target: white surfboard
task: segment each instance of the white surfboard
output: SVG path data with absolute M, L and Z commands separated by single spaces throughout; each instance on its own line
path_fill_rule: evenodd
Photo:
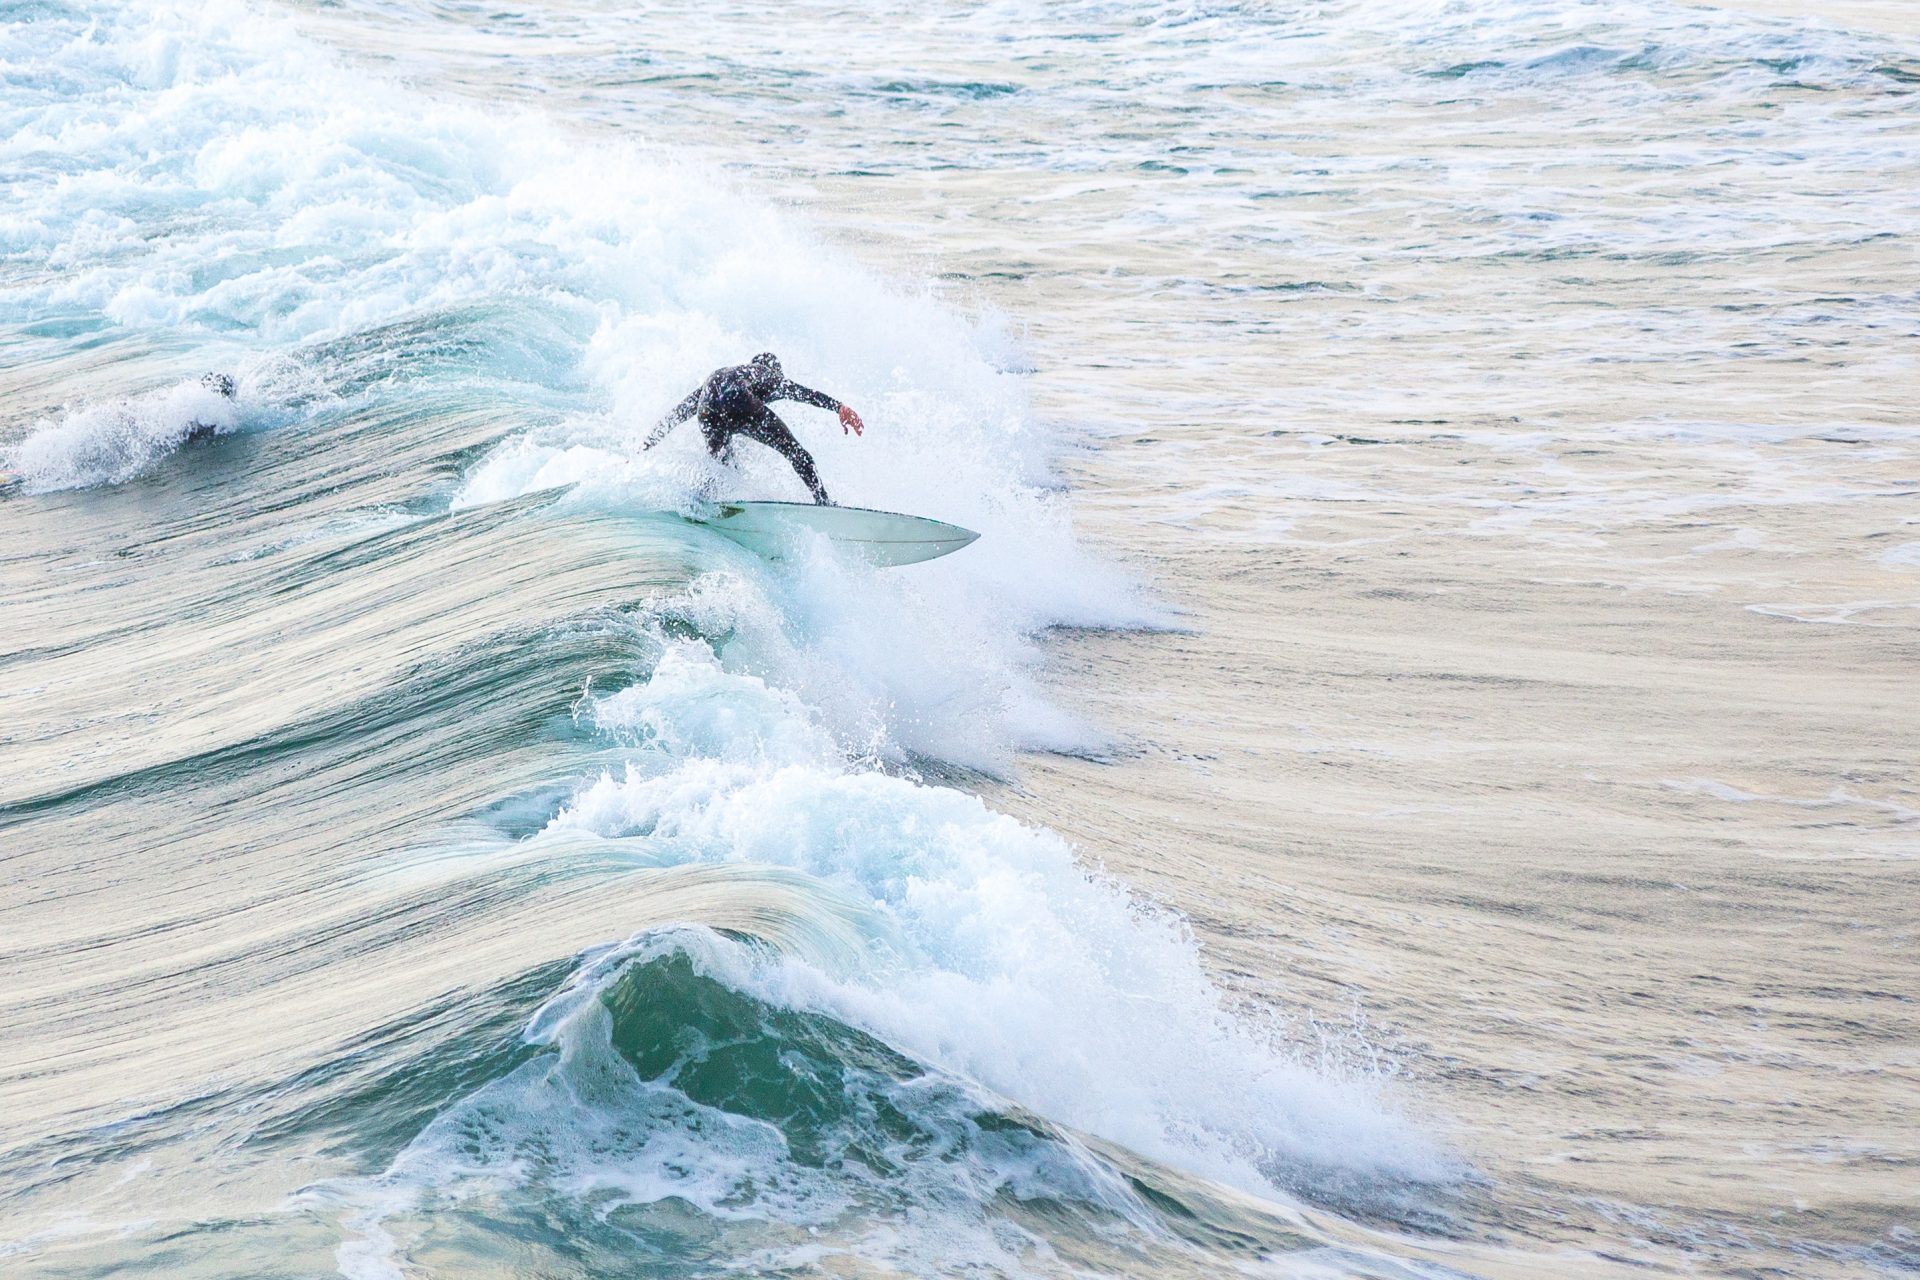
M 719 503 L 714 514 L 696 521 L 768 560 L 783 560 L 806 532 L 819 533 L 837 546 L 848 548 L 877 566 L 890 567 L 930 560 L 961 549 L 979 538 L 977 533 L 939 520 L 860 508 L 773 501 L 728 501 Z

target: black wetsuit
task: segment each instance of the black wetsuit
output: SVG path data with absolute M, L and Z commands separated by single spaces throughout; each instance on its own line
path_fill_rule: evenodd
M 776 450 L 791 464 L 818 503 L 830 502 L 811 456 L 766 401 L 789 399 L 839 412 L 840 402 L 821 392 L 808 389 L 757 363 L 717 369 L 702 385 L 682 401 L 657 425 L 646 444 L 651 447 L 672 427 L 697 414 L 710 454 L 724 462 L 731 462 L 732 437 L 740 434 Z
M 226 374 L 211 372 L 202 376 L 201 384 L 230 401 L 236 397 L 236 386 L 233 378 Z M 195 419 L 189 421 L 187 433 L 182 443 L 190 443 L 210 438 L 220 430 L 218 423 L 206 423 Z

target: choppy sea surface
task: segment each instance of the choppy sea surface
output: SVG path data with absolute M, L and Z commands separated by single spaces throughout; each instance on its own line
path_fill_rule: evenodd
M 946 4 L 13 3 L 0 4 L 0 671 L 0 1271 L 30 1276 L 1897 1275 L 1920 1272 L 1920 779 L 1920 35 L 1902 7 L 1550 3 Z M 785 411 L 840 501 L 952 519 L 984 537 L 946 561 L 876 572 L 819 546 L 772 565 L 692 523 L 710 493 L 801 497 L 771 453 L 719 473 L 689 428 L 642 456 L 650 425 L 708 371 L 765 349 L 866 416 L 864 439 L 803 405 Z

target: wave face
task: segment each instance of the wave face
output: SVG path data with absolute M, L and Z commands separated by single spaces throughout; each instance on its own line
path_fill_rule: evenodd
M 23 1273 L 403 1276 L 762 1272 L 1211 1274 L 1237 1264 L 1409 1273 L 1375 1234 L 1439 1225 L 1462 1174 L 1435 1137 L 1401 1115 L 1379 1077 L 1220 999 L 1185 923 L 1079 863 L 1061 837 L 996 813 L 966 788 L 1027 749 L 1097 752 L 1108 744 L 1044 695 L 1036 637 L 1050 626 L 1154 627 L 1162 610 L 1077 545 L 1053 468 L 1062 442 L 1035 421 L 1005 327 L 868 272 L 784 213 L 676 153 L 578 135 L 533 112 L 446 103 L 348 64 L 275 12 L 231 4 L 29 5 L 0 29 L 11 208 L 0 226 L 10 406 L 0 536 L 9 614 L 0 827 L 22 895 L 8 904 L 0 1061 L 0 1256 Z M 682 519 L 716 480 L 786 497 L 796 482 L 768 455 L 717 478 L 689 437 L 641 456 L 650 423 L 707 370 L 761 349 L 860 408 L 874 430 L 856 443 L 793 411 L 841 498 L 952 519 L 986 535 L 964 556 L 890 576 L 821 553 L 775 570 Z M 231 399 L 200 381 L 208 370 L 236 379 Z

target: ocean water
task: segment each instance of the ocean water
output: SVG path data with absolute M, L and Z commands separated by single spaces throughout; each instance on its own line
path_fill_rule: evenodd
M 1920 627 L 1920 37 L 1900 6 L 1498 3 L 501 6 L 433 0 L 254 3 L 0 3 L 0 390 L 0 832 L 0 1268 L 35 1276 L 1890 1275 L 1920 1271 L 1916 889 Z M 861 440 L 804 406 L 787 413 L 841 501 L 948 518 L 984 535 L 950 560 L 879 573 L 829 553 L 770 566 L 688 521 L 710 492 L 801 496 L 772 454 L 720 473 L 686 428 L 643 457 L 646 431 L 703 374 L 765 348 L 866 416 Z

